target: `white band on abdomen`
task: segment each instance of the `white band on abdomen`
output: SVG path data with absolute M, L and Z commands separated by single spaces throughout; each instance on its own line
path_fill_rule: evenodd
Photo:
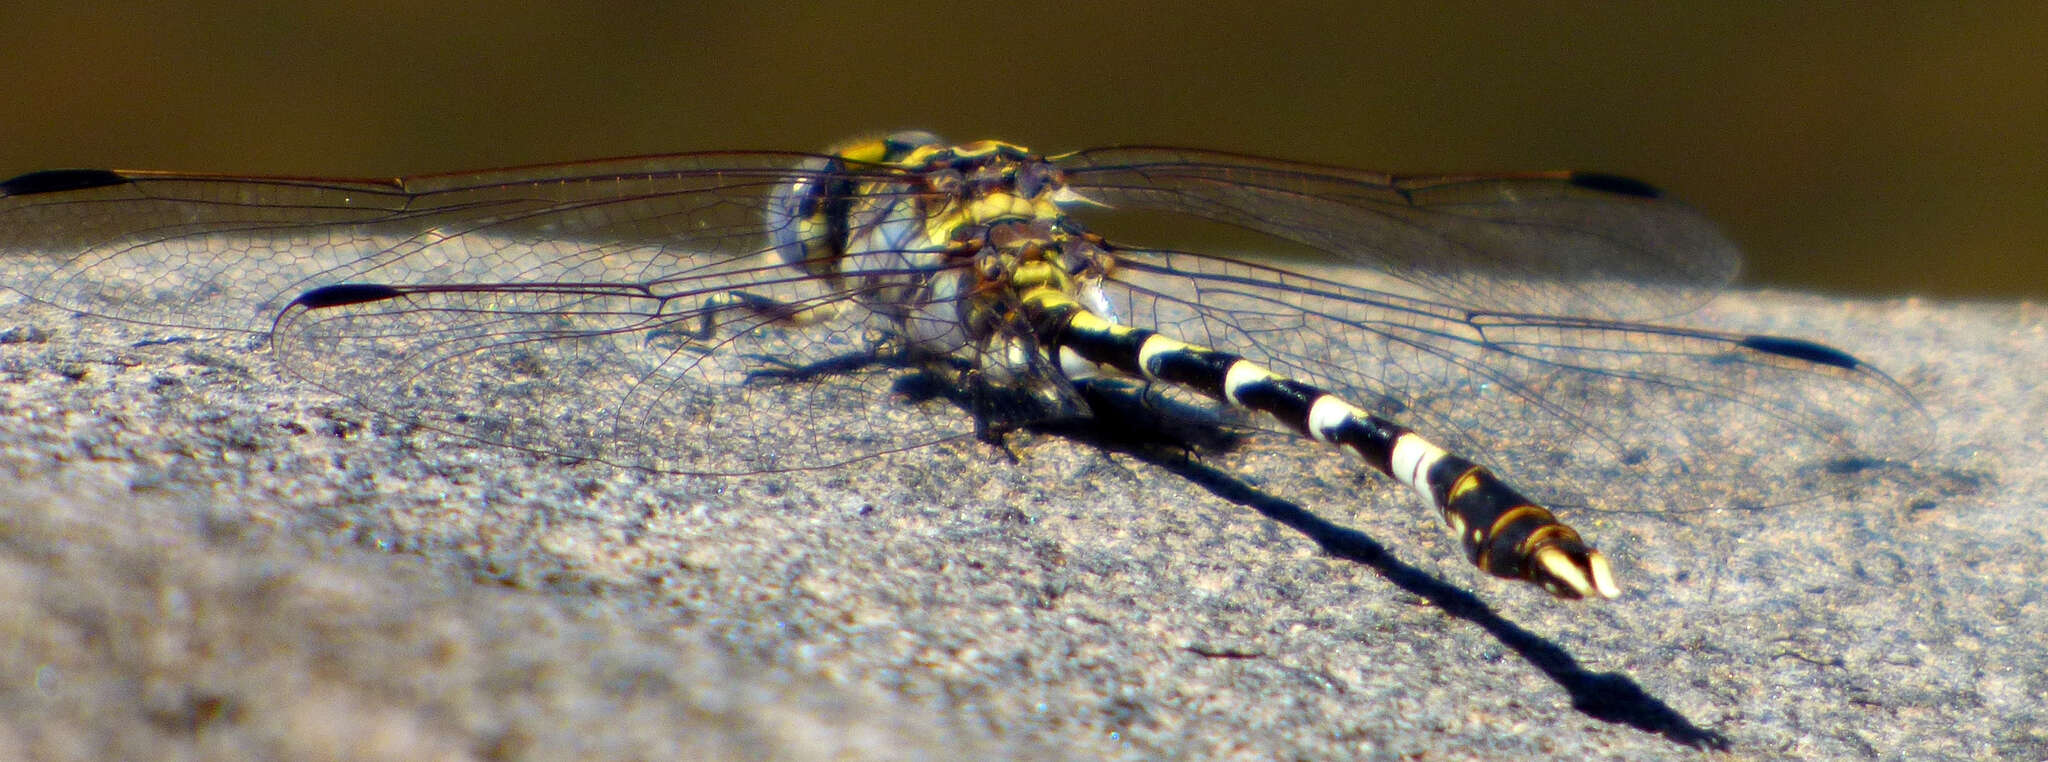
M 1394 477 L 1412 487 L 1431 505 L 1435 505 L 1436 500 L 1427 481 L 1427 475 L 1433 466 L 1446 455 L 1446 451 L 1418 435 L 1408 431 L 1395 440 L 1390 460 Z

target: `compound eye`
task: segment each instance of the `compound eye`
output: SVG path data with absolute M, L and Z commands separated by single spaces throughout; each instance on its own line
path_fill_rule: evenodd
M 776 187 L 765 209 L 765 222 L 777 259 L 785 264 L 803 265 L 815 257 L 822 257 L 831 247 L 821 239 L 825 227 L 821 208 L 822 199 L 831 185 L 832 169 L 838 161 L 814 157 L 799 165 L 786 182 Z

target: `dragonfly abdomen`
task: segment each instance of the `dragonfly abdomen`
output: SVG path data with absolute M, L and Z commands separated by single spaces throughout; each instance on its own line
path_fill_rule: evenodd
M 1180 386 L 1243 409 L 1266 414 L 1308 438 L 1353 450 L 1371 467 L 1410 486 L 1437 508 L 1475 566 L 1494 575 L 1537 583 L 1561 598 L 1613 597 L 1619 593 L 1607 560 L 1573 529 L 1472 461 L 1447 452 L 1410 429 L 1366 412 L 1335 394 L 1277 373 L 1237 355 L 1187 343 L 1152 330 L 1121 325 L 1093 313 L 1066 295 L 1048 288 L 1025 296 L 1027 306 L 1046 315 L 1032 322 L 1049 326 L 1040 343 L 1072 366 L 1075 358 L 1112 369 L 1120 374 Z

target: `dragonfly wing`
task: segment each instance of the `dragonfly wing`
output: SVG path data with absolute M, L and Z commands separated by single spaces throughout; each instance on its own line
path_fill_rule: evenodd
M 494 445 L 663 471 L 727 473 L 822 467 L 961 435 L 973 424 L 941 401 L 906 402 L 895 392 L 907 371 L 878 362 L 874 322 L 851 287 L 788 266 L 776 246 L 791 242 L 790 218 L 769 213 L 779 190 L 798 180 L 837 181 L 857 175 L 803 155 L 723 153 L 616 160 L 378 181 L 216 176 L 145 172 L 70 171 L 23 176 L 0 187 L 0 253 L 21 276 L 10 281 L 32 298 L 86 313 L 198 330 L 268 334 L 277 357 L 288 371 L 378 412 Z M 834 409 L 848 415 L 838 423 L 811 420 Z
M 667 472 L 722 474 L 821 468 L 970 433 L 968 420 L 941 400 L 906 401 L 891 393 L 906 371 L 875 360 L 860 311 L 809 318 L 805 325 L 792 324 L 786 312 L 725 298 L 746 285 L 756 294 L 772 291 L 766 284 L 734 284 L 712 296 L 662 299 L 633 288 L 515 288 L 492 284 L 390 288 L 289 308 L 279 320 L 272 345 L 289 371 L 383 413 L 486 443 L 529 451 Z
M 1694 492 L 1732 495 L 1728 503 L 1762 506 L 1834 489 L 1862 462 L 1907 456 L 1925 443 L 1929 420 L 1910 394 L 1883 373 L 1838 350 L 1794 340 L 1595 319 L 1481 312 L 1356 285 L 1368 275 L 1339 272 L 1303 272 L 1190 253 L 1124 249 L 1121 265 L 1105 289 L 1113 311 L 1191 341 L 1237 353 L 1278 372 L 1327 389 L 1376 414 L 1405 424 L 1492 467 L 1548 504 L 1620 510 L 1673 510 Z
M 611 251 L 670 246 L 682 258 L 723 258 L 759 250 L 765 241 L 761 198 L 794 174 L 805 155 L 720 153 L 620 159 L 405 178 L 351 179 L 238 176 L 146 171 L 66 170 L 29 174 L 0 184 L 0 256 L 25 274 L 13 286 L 31 298 L 81 312 L 152 324 L 216 331 L 263 332 L 290 300 L 313 288 L 345 282 L 389 283 L 649 279 L 661 272 L 601 272 Z
M 1239 227 L 1311 249 L 1320 258 L 1373 270 L 1398 281 L 1399 288 L 1413 295 L 1482 308 L 1620 319 L 1658 319 L 1693 310 L 1732 279 L 1739 267 L 1739 252 L 1704 215 L 1641 182 L 1608 175 L 1562 172 L 1485 175 L 1404 176 L 1185 149 L 1132 147 L 1089 150 L 1057 158 L 1074 189 L 1113 210 L 1167 212 Z

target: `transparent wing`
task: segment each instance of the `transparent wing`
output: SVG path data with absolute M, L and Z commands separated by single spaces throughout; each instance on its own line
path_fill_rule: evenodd
M 1308 247 L 1338 262 L 1369 268 L 1393 279 L 1387 289 L 1482 309 L 1620 319 L 1662 319 L 1692 310 L 1731 280 L 1739 267 L 1740 254 L 1706 217 L 1641 182 L 1609 175 L 1567 172 L 1478 175 L 1405 176 L 1186 149 L 1133 147 L 1086 150 L 1056 158 L 1071 184 L 1084 195 L 1114 209 L 1164 211 L 1243 228 Z
M 65 171 L 24 176 L 0 186 L 0 254 L 16 274 L 8 282 L 29 297 L 78 311 L 156 325 L 270 335 L 271 346 L 286 369 L 373 410 L 493 444 L 664 471 L 741 472 L 821 467 L 972 432 L 973 419 L 939 401 L 907 402 L 896 391 L 905 371 L 873 362 L 876 322 L 855 298 L 861 271 L 833 282 L 784 264 L 771 248 L 776 218 L 767 212 L 776 189 L 797 180 L 847 181 L 886 174 L 887 170 L 824 172 L 822 156 L 723 153 L 616 160 L 380 181 L 233 177 L 141 172 Z M 791 411 L 857 410 L 842 422 L 806 420 Z
M 1127 320 L 1240 355 L 1333 392 L 1488 465 L 1544 504 L 1621 511 L 1666 511 L 1779 504 L 1837 488 L 1874 461 L 1907 457 L 1925 444 L 1930 421 L 1911 395 L 1883 373 L 1837 350 L 1797 340 L 1595 319 L 1485 311 L 1368 288 L 1369 275 L 1348 271 L 1319 275 L 1186 252 L 1122 249 L 1121 266 L 1105 289 L 1114 309 Z M 1693 493 L 1731 496 L 1718 506 L 1694 503 Z
M 304 291 L 341 282 L 412 283 L 536 280 L 631 282 L 659 277 L 670 262 L 650 256 L 638 272 L 607 260 L 616 251 L 652 247 L 689 260 L 718 260 L 762 249 L 764 199 L 777 183 L 791 178 L 808 155 L 721 153 L 633 158 L 407 178 L 365 180 L 211 175 L 142 171 L 62 170 L 24 175 L 0 185 L 0 254 L 28 273 L 13 286 L 31 298 L 78 311 L 146 323 L 206 330 L 264 332 L 287 303 Z
M 289 370 L 381 412 L 495 445 L 661 471 L 691 473 L 750 473 L 826 467 L 972 433 L 972 418 L 941 400 L 907 400 L 894 392 L 907 370 L 874 359 L 872 316 L 852 309 L 793 322 L 788 304 L 811 310 L 842 304 L 845 295 L 827 292 L 792 302 L 753 301 L 765 295 L 788 296 L 818 284 L 781 273 L 741 270 L 674 281 L 680 289 L 659 297 L 638 286 L 525 286 L 503 283 L 415 287 L 345 287 L 312 292 L 280 317 L 272 345 Z

